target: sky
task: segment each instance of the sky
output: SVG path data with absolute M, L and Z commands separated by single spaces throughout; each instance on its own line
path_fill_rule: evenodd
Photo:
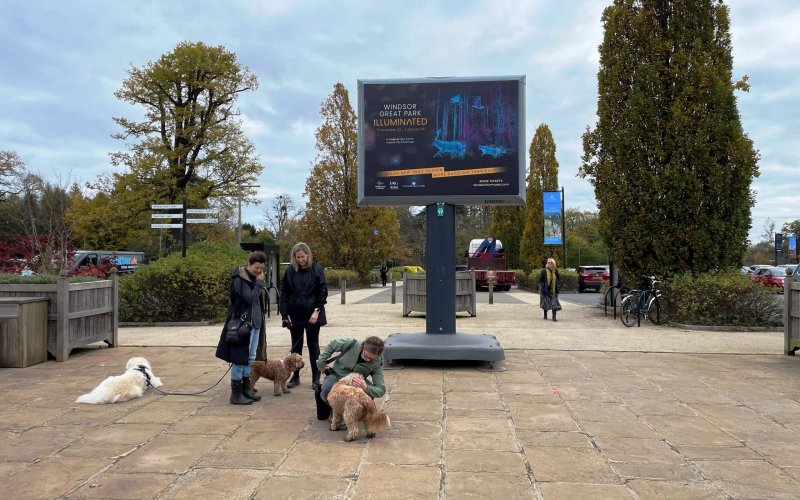
M 602 12 L 611 0 L 466 0 L 383 2 L 364 0 L 262 0 L 86 1 L 76 2 L 0 0 L 0 103 L 0 150 L 17 151 L 29 169 L 55 182 L 91 182 L 100 174 L 114 172 L 108 154 L 125 149 L 124 142 L 111 138 L 118 130 L 111 117 L 136 116 L 142 111 L 113 97 L 132 67 L 141 67 L 169 52 L 182 40 L 224 46 L 259 79 L 259 90 L 243 95 L 238 102 L 244 131 L 254 144 L 265 169 L 257 182 L 260 205 L 244 205 L 242 220 L 263 228 L 264 211 L 275 196 L 286 192 L 300 205 L 304 205 L 303 190 L 316 154 L 314 132 L 321 123 L 320 106 L 338 81 L 348 88 L 354 108 L 357 103 L 357 79 L 374 79 L 526 75 L 526 145 L 541 122 L 549 126 L 556 142 L 560 185 L 564 187 L 567 208 L 597 210 L 592 185 L 576 175 L 582 159 L 581 133 L 596 123 L 598 48 L 603 38 Z M 760 154 L 760 175 L 752 184 L 756 195 L 750 239 L 759 242 L 770 220 L 779 229 L 784 223 L 799 219 L 797 161 L 800 143 L 795 136 L 800 128 L 800 3 L 795 0 L 729 0 L 735 79 L 749 75 L 750 93 L 736 92 L 742 124 Z

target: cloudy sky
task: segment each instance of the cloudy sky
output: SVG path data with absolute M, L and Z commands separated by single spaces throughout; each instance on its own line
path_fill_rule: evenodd
M 73 2 L 0 0 L 0 103 L 0 150 L 17 151 L 30 169 L 52 179 L 86 182 L 111 169 L 108 154 L 124 147 L 110 136 L 117 131 L 112 116 L 135 116 L 135 109 L 113 97 L 131 66 L 140 67 L 170 51 L 182 40 L 225 46 L 259 78 L 260 88 L 239 100 L 245 131 L 256 146 L 264 167 L 259 195 L 264 204 L 244 208 L 244 221 L 263 226 L 263 210 L 274 195 L 287 192 L 301 204 L 305 181 L 316 154 L 314 132 L 320 123 L 319 107 L 338 80 L 348 87 L 355 107 L 357 79 L 526 75 L 526 144 L 540 123 L 548 124 L 554 135 L 567 207 L 597 209 L 591 184 L 575 175 L 580 164 L 582 131 L 596 121 L 598 46 L 602 40 L 601 13 L 610 0 L 468 0 L 384 2 L 363 0 L 299 0 L 89 1 Z M 743 126 L 761 153 L 760 176 L 753 185 L 757 195 L 750 238 L 758 241 L 770 219 L 778 226 L 799 218 L 797 160 L 800 150 L 798 109 L 800 88 L 800 2 L 793 0 L 730 0 L 735 77 L 750 76 L 751 92 L 737 94 Z

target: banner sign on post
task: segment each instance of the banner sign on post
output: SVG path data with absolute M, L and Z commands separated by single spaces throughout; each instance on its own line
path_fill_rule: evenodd
M 359 136 L 358 145 L 358 206 L 425 205 L 436 203 L 483 205 L 525 205 L 525 177 L 526 166 L 524 76 L 505 77 L 454 78 L 387 80 L 358 80 L 358 97 Z
M 563 228 L 561 191 L 544 191 L 543 196 L 544 234 L 544 245 L 563 245 Z
M 788 236 L 788 242 L 789 252 L 788 259 L 797 259 L 797 239 L 796 235 Z

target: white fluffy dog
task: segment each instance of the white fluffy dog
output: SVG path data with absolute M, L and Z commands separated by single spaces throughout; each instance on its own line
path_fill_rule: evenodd
M 159 387 L 163 385 L 160 379 L 153 374 L 152 369 L 148 361 L 142 357 L 135 357 L 128 360 L 125 373 L 121 375 L 108 377 L 104 380 L 90 392 L 77 398 L 76 403 L 99 404 L 122 402 L 142 396 L 148 385 L 148 381 L 154 387 Z

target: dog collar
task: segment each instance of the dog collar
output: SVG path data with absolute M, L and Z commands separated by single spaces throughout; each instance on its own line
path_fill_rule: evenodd
M 139 371 L 145 376 L 147 385 L 151 385 L 150 376 L 147 371 L 146 367 L 142 365 L 138 365 L 134 370 Z

